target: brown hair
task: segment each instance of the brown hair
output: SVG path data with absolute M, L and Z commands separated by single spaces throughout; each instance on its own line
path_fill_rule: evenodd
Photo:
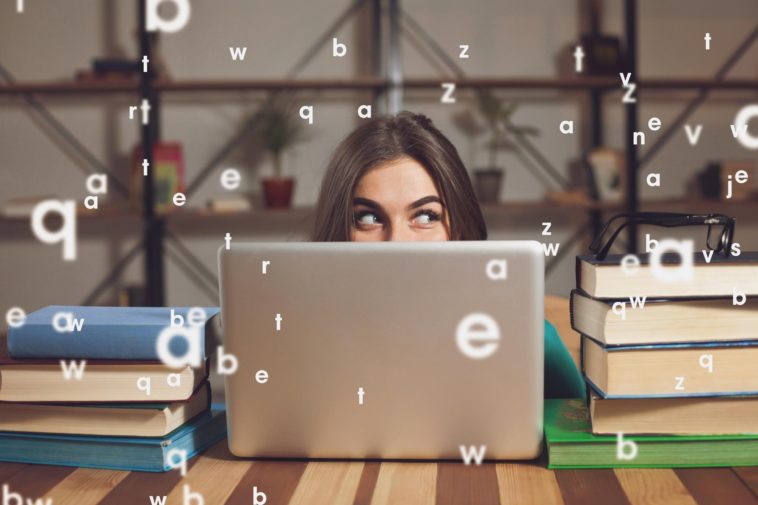
M 312 237 L 312 241 L 349 241 L 353 224 L 353 198 L 355 189 L 362 176 L 376 166 L 406 156 L 412 158 L 424 167 L 434 181 L 449 217 L 449 234 L 451 240 L 484 240 L 488 237 L 486 227 L 477 198 L 465 167 L 455 147 L 432 123 L 426 116 L 405 111 L 393 116 L 377 117 L 361 125 L 340 142 L 333 154 L 322 182 L 320 194 L 316 209 L 316 221 Z

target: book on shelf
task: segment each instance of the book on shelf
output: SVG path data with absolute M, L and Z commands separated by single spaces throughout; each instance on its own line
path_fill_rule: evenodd
M 584 335 L 581 342 L 581 358 L 582 370 L 586 378 L 602 397 L 608 398 L 641 397 L 711 396 L 758 394 L 758 374 L 755 367 L 758 362 L 758 340 L 739 342 L 721 342 L 690 344 L 666 344 L 606 347 Z
M 115 403 L 111 404 L 75 403 L 30 403 L 4 402 L 0 403 L 0 431 L 9 431 L 110 436 L 159 437 L 166 435 L 209 408 L 210 402 L 210 387 L 206 381 L 188 400 L 168 403 Z
M 758 441 L 758 396 L 695 397 L 673 398 L 643 398 L 605 399 L 593 394 L 590 398 L 590 414 L 593 434 L 615 434 L 620 432 L 628 434 L 724 435 L 752 434 Z
M 161 363 L 149 362 L 90 360 L 75 361 L 55 360 L 12 359 L 0 357 L 0 402 L 136 402 L 147 401 L 159 402 L 187 400 L 209 373 L 208 359 L 199 370 L 188 366 L 176 370 Z
M 215 197 L 208 200 L 206 207 L 209 211 L 217 213 L 237 213 L 250 211 L 252 207 L 249 199 L 241 196 L 235 197 Z
M 732 298 L 688 299 L 646 299 L 636 296 L 613 300 L 596 299 L 577 289 L 571 292 L 570 307 L 572 328 L 606 345 L 625 345 L 749 340 L 758 326 L 758 297 L 747 297 L 744 305 L 734 306 Z M 623 305 L 617 305 L 614 313 L 614 305 L 621 301 Z
M 118 437 L 73 435 L 38 433 L 0 432 L 0 461 L 52 465 L 57 465 L 132 471 L 164 472 L 172 469 L 168 455 L 171 450 L 185 451 L 188 460 L 225 438 L 226 434 L 226 417 L 223 405 L 214 405 L 211 410 L 200 415 L 163 437 Z
M 720 199 L 725 202 L 732 201 L 744 201 L 749 200 L 755 196 L 755 192 L 756 168 L 756 160 L 744 159 L 742 160 L 723 160 L 720 164 Z M 733 178 L 735 181 L 742 180 L 744 183 L 731 183 Z M 744 172 L 745 176 L 738 176 L 739 172 Z
M 692 279 L 687 281 L 668 282 L 653 272 L 649 262 L 649 253 L 637 255 L 640 265 L 633 274 L 625 273 L 620 264 L 624 255 L 611 254 L 600 261 L 593 255 L 576 256 L 576 265 L 577 287 L 593 298 L 623 299 L 630 296 L 665 297 L 732 297 L 737 294 L 748 295 L 758 295 L 758 252 L 743 252 L 738 256 L 727 256 L 709 251 L 699 251 L 694 253 Z M 679 255 L 671 254 L 662 254 L 662 269 L 679 269 L 681 263 Z
M 172 312 L 186 323 L 190 307 L 110 307 L 88 306 L 48 306 L 27 315 L 23 326 L 9 328 L 7 342 L 9 355 L 13 358 L 136 360 L 159 361 L 156 345 L 159 334 L 171 324 Z M 205 307 L 206 324 L 199 327 L 200 347 L 205 359 L 214 352 L 219 342 L 221 333 L 219 307 Z M 66 332 L 58 332 L 53 325 L 53 318 L 59 313 L 70 313 L 74 328 Z M 171 343 L 170 349 L 174 350 L 175 342 L 184 340 L 176 337 Z
M 185 189 L 185 170 L 182 144 L 178 142 L 161 141 L 153 144 L 153 161 L 150 169 L 153 173 L 155 209 L 160 212 L 174 209 L 173 198 L 176 193 L 183 193 Z M 134 145 L 131 158 L 130 198 L 133 209 L 141 209 L 143 196 L 143 186 L 145 180 L 143 162 L 144 156 L 142 144 Z
M 627 435 L 634 432 L 618 430 L 611 435 L 593 434 L 587 405 L 580 399 L 545 399 L 544 421 L 548 460 L 548 468 L 555 469 L 565 468 L 678 467 L 725 467 L 758 465 L 758 434 L 706 435 Z M 624 433 L 624 439 L 633 441 L 637 446 L 637 455 L 632 459 L 617 458 L 618 432 Z M 656 407 L 644 412 L 652 419 L 665 412 Z M 673 399 L 677 402 L 690 402 L 707 401 L 703 399 Z M 746 423 L 756 423 L 758 412 L 753 412 L 752 419 L 742 419 Z M 629 406 L 631 411 L 639 411 L 643 405 Z M 605 402 L 625 402 L 629 400 L 601 400 Z M 660 400 L 630 400 L 636 402 L 651 402 Z

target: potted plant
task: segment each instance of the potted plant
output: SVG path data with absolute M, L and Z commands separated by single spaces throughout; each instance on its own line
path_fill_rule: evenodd
M 284 151 L 305 139 L 303 125 L 290 103 L 280 98 L 274 98 L 267 103 L 261 112 L 257 130 L 261 145 L 271 155 L 274 172 L 273 176 L 262 179 L 264 197 L 267 208 L 290 208 L 295 183 L 295 178 L 284 176 L 283 171 L 282 158 Z
M 514 137 L 525 135 L 538 135 L 538 129 L 528 126 L 516 126 L 510 120 L 517 107 L 516 103 L 497 98 L 488 91 L 477 91 L 478 110 L 484 120 L 483 124 L 470 110 L 465 110 L 454 117 L 454 121 L 458 126 L 469 138 L 473 145 L 475 138 L 486 132 L 490 133 L 484 145 L 488 152 L 488 164 L 474 169 L 474 184 L 479 200 L 483 203 L 494 203 L 498 201 L 505 173 L 504 169 L 498 165 L 497 155 L 499 151 L 519 151 L 519 145 L 514 141 Z

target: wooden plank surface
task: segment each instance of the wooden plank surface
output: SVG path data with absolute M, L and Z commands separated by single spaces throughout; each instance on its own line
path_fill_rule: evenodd
M 690 469 L 675 469 L 676 474 L 699 505 L 726 505 L 730 504 L 751 505 L 758 505 L 758 498 L 731 469 L 725 468 L 708 469 L 704 468 L 694 468 Z
M 78 505 L 86 503 L 98 503 L 130 473 L 125 471 L 103 470 L 84 468 L 78 468 L 72 472 L 48 492 L 45 497 L 51 499 L 54 505 Z
M 438 505 L 474 503 L 479 505 L 500 504 L 581 505 L 604 504 L 655 505 L 758 505 L 758 468 L 677 469 L 547 470 L 541 462 L 522 462 L 473 465 L 451 462 L 428 463 L 406 462 L 314 462 L 282 460 L 239 460 L 230 455 L 223 442 L 191 463 L 186 477 L 182 478 L 178 471 L 163 473 L 126 472 L 37 465 L 0 464 L 0 484 L 27 499 L 50 498 L 53 505 L 75 504 L 80 505 L 138 503 L 151 504 L 150 497 L 167 497 L 165 504 L 183 503 L 184 485 L 203 496 L 205 505 L 253 503 L 253 487 L 266 494 L 266 504 L 347 504 L 351 505 L 418 504 Z
M 621 505 L 631 505 L 629 501 L 613 471 L 609 469 L 592 469 L 588 470 L 556 470 L 555 473 L 564 501 L 568 505 L 604 505 L 608 504 Z
M 435 505 L 436 489 L 437 467 L 436 463 L 409 463 L 388 462 L 381 464 L 374 493 L 372 498 L 371 505 Z
M 546 505 L 563 505 L 564 502 L 554 472 L 537 463 L 509 463 L 496 465 L 496 472 L 498 479 L 500 503 L 514 505 L 531 502 Z
M 305 470 L 307 462 L 255 461 L 239 482 L 227 500 L 226 504 L 253 504 L 253 493 L 256 488 L 266 493 L 267 503 L 289 503 Z
M 758 467 L 740 467 L 738 468 L 734 468 L 733 470 L 738 477 L 746 486 L 750 488 L 755 495 L 758 496 Z
M 309 462 L 289 504 L 293 505 L 352 505 L 356 492 L 360 482 L 364 464 L 363 462 Z
M 497 472 L 494 464 L 471 465 L 449 462 L 444 462 L 437 465 L 436 498 L 436 505 L 455 505 L 465 503 L 473 503 L 481 505 L 496 505 L 500 503 Z
M 139 489 L 144 498 L 145 502 L 150 504 L 149 497 L 154 496 L 158 497 L 167 496 L 182 478 L 180 471 L 172 471 L 163 473 L 143 472 L 131 472 L 123 479 L 100 501 L 100 505 L 117 505 L 130 502 L 133 498 L 135 489 Z M 188 471 L 196 464 L 199 459 L 195 458 L 187 462 L 187 467 Z
M 614 471 L 625 493 L 631 502 L 636 505 L 696 505 L 695 501 L 672 469 L 615 469 Z
M 0 463 L 0 477 L 7 472 L 3 469 L 10 465 L 15 471 L 9 476 L 1 478 L 0 483 L 6 483 L 10 491 L 18 493 L 28 499 L 34 500 L 45 495 L 49 490 L 53 488 L 74 472 L 75 468 L 69 467 L 30 465 L 20 465 L 12 463 Z
M 190 501 L 185 501 L 185 496 L 191 496 L 191 493 L 200 493 L 203 497 L 206 504 L 224 504 L 253 464 L 252 460 L 235 458 L 228 450 L 226 440 L 222 440 L 208 450 L 188 471 L 186 476 L 172 490 L 167 499 L 166 504 L 183 503 L 194 503 Z
M 353 505 L 370 505 L 374 490 L 377 481 L 381 463 L 374 461 L 370 462 L 366 462 L 363 469 L 360 482 L 354 498 Z

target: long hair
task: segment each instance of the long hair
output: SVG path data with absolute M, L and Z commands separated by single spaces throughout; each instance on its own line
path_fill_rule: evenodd
M 340 142 L 333 154 L 322 182 L 319 199 L 317 204 L 315 225 L 311 239 L 318 242 L 333 241 L 349 241 L 353 224 L 353 200 L 355 188 L 365 173 L 379 165 L 406 156 L 412 158 L 424 167 L 434 181 L 449 218 L 449 235 L 451 240 L 486 240 L 487 232 L 483 216 L 466 169 L 455 147 L 432 123 L 426 116 L 405 111 L 394 116 L 380 117 L 372 119 L 361 125 Z

